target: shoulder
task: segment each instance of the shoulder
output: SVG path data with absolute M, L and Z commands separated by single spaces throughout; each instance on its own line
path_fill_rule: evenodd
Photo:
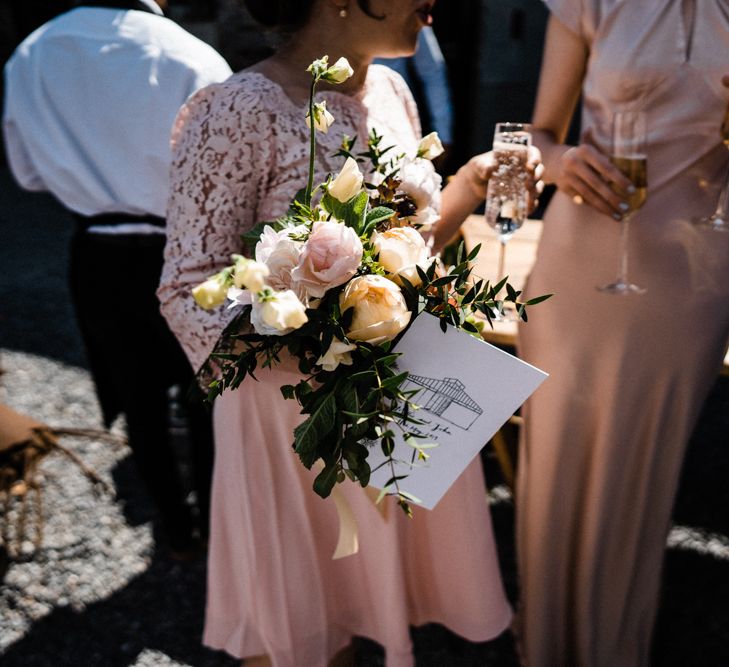
M 272 117 L 281 104 L 280 92 L 277 86 L 258 73 L 244 71 L 236 74 L 222 82 L 209 85 L 194 93 L 181 108 L 173 127 L 172 144 L 175 147 L 183 133 L 205 126 L 211 134 L 223 135 L 233 141 L 243 136 L 250 137 L 255 136 L 258 141 L 267 141 L 270 137 L 273 124 Z
M 411 92 L 405 80 L 398 72 L 386 65 L 382 64 L 373 64 L 369 66 L 368 75 L 368 86 L 377 92 L 388 92 L 411 97 Z
M 224 58 L 211 46 L 169 19 L 157 15 L 134 11 L 128 11 L 124 19 L 125 29 L 121 29 L 122 33 L 145 49 L 152 47 L 163 57 L 165 63 L 180 65 L 194 72 L 213 72 L 215 77 L 210 80 L 220 81 L 233 73 Z
M 615 0 L 543 0 L 552 15 L 570 30 L 583 38 L 590 37 L 596 30 L 603 7 L 606 2 L 613 4 Z

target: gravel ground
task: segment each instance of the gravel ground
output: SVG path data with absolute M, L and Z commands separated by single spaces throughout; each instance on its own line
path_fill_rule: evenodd
M 0 593 L 0 662 L 4 667 L 97 666 L 233 666 L 238 661 L 200 646 L 206 568 L 203 558 L 182 564 L 170 559 L 164 541 L 159 538 L 155 515 L 136 477 L 126 447 L 100 441 L 67 438 L 63 442 L 116 488 L 116 497 L 96 494 L 76 467 L 58 454 L 43 462 L 45 534 L 42 549 L 9 564 Z M 51 199 L 18 192 L 0 165 L 0 359 L 0 401 L 49 424 L 61 426 L 100 427 L 100 416 L 72 317 L 65 286 L 65 250 L 70 224 Z M 723 380 L 713 389 L 690 448 L 669 542 L 653 664 L 663 666 L 729 667 L 729 446 L 729 382 Z M 509 666 L 517 664 L 508 634 L 488 644 L 470 645 L 435 625 L 414 631 L 418 667 Z M 494 493 L 492 510 L 507 591 L 514 599 L 513 507 L 503 486 Z M 379 649 L 367 641 L 359 645 L 359 663 L 365 667 L 384 664 Z M 485 459 L 488 480 L 499 479 L 493 460 Z M 124 433 L 121 421 L 114 430 Z

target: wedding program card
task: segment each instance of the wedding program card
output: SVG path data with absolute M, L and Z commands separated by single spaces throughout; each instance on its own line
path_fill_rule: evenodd
M 398 461 L 393 474 L 408 476 L 399 482 L 400 488 L 418 498 L 423 507 L 432 509 L 493 435 L 547 377 L 546 373 L 483 341 L 449 326 L 444 334 L 436 317 L 423 313 L 416 320 L 394 350 L 403 354 L 397 361 L 399 370 L 407 370 L 410 375 L 403 388 L 421 390 L 411 400 L 421 408 L 412 414 L 424 424 L 407 426 L 409 430 L 426 436 L 418 442 L 438 444 L 426 452 L 431 456 L 428 461 L 411 463 L 413 448 L 406 444 L 397 427 L 393 428 L 398 434 L 394 455 Z M 373 470 L 370 485 L 381 489 L 393 475 L 392 467 L 386 464 L 378 468 L 386 460 L 378 443 L 373 443 L 368 460 Z

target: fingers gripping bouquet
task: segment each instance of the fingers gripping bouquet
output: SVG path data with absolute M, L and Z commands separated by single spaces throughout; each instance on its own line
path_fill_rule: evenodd
M 427 460 L 429 444 L 409 428 L 418 424 L 416 391 L 400 389 L 409 374 L 397 368 L 398 353 L 392 347 L 414 318 L 425 312 L 440 318 L 443 330 L 450 324 L 478 336 L 483 321 L 473 317 L 479 312 L 488 320 L 502 304 L 496 297 L 505 284 L 471 283 L 469 263 L 477 256 L 477 247 L 465 258 L 460 250 L 457 265 L 448 271 L 432 256 L 422 234 L 437 220 L 441 181 L 429 161 L 443 151 L 435 132 L 422 140 L 415 156 L 396 155 L 372 129 L 364 152 L 354 153 L 355 140 L 345 136 L 339 153 L 345 161 L 340 173 L 313 187 L 316 132 L 327 132 L 335 120 L 322 103 L 314 102 L 317 82 L 341 83 L 354 73 L 344 57 L 330 67 L 326 55 L 309 66 L 312 79 L 307 124 L 310 129 L 310 165 L 308 183 L 294 198 L 285 217 L 258 225 L 243 237 L 249 256 L 234 255 L 232 264 L 192 290 L 195 300 L 204 308 L 220 307 L 226 300 L 240 311 L 222 335 L 221 343 L 210 359 L 220 372 L 210 386 L 211 400 L 227 388 L 235 388 L 258 368 L 275 366 L 284 351 L 297 359 L 302 378 L 298 384 L 280 387 L 285 398 L 298 400 L 306 419 L 293 432 L 294 448 L 305 468 L 320 467 L 313 489 L 326 498 L 336 484 L 349 479 L 367 487 L 370 478 L 369 447 L 379 445 L 392 466 L 396 429 L 402 430 L 413 460 Z M 396 496 L 401 507 L 409 513 L 409 495 L 399 487 L 400 477 L 394 475 L 382 493 Z M 525 319 L 525 304 L 517 302 L 518 293 L 507 285 L 507 300 L 514 301 Z M 367 181 L 361 169 L 366 163 Z

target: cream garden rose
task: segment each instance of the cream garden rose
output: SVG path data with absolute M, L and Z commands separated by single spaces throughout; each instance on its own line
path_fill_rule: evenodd
M 330 195 L 342 203 L 346 202 L 359 193 L 362 188 L 364 177 L 360 170 L 356 161 L 352 158 L 348 157 L 342 169 L 335 179 L 329 184 L 327 190 Z
M 310 297 L 322 298 L 328 289 L 342 284 L 354 276 L 361 263 L 363 255 L 362 243 L 356 232 L 342 223 L 334 220 L 314 222 L 311 233 L 305 244 L 297 266 L 292 270 L 293 289 L 302 290 Z
M 262 335 L 284 335 L 304 325 L 308 320 L 303 303 L 298 298 L 294 292 L 290 290 L 279 292 L 269 291 L 264 297 L 255 299 L 252 305 L 250 320 L 256 332 Z
M 402 276 L 415 286 L 419 285 L 421 281 L 417 269 L 418 265 L 423 271 L 428 268 L 430 253 L 421 234 L 413 228 L 407 227 L 394 227 L 382 233 L 375 233 L 372 238 L 373 245 L 378 253 L 378 260 L 395 282 L 399 282 L 398 278 Z
M 411 316 L 399 287 L 390 279 L 377 275 L 362 275 L 350 281 L 340 296 L 340 309 L 342 314 L 350 308 L 354 309 L 353 318 L 346 334 L 349 339 L 375 344 L 394 339 L 409 323 Z
M 431 161 L 441 155 L 444 151 L 444 149 L 437 132 L 431 132 L 420 140 L 418 148 L 417 156 Z

